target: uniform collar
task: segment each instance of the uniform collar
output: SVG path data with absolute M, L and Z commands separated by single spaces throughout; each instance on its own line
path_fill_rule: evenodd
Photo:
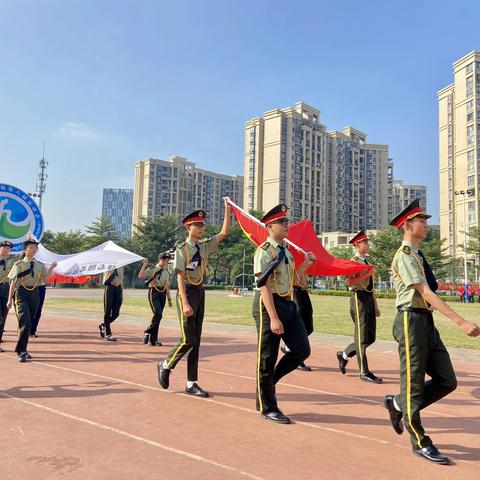
M 355 253 L 354 257 L 356 257 L 361 260 L 363 261 L 368 260 L 368 257 L 360 255 L 361 254 Z
M 416 245 L 408 241 L 404 240 L 402 242 L 402 247 L 404 246 L 408 246 L 413 252 L 418 253 L 419 249 L 420 248 Z
M 274 240 L 273 238 L 269 237 L 268 242 L 275 248 L 279 248 L 277 247 L 281 246 L 285 247 L 286 246 L 285 241 L 284 242 L 283 240 L 281 244 Z
M 197 243 L 193 242 L 190 238 L 187 238 L 186 242 L 189 246 L 194 247 L 196 247 L 199 243 L 198 241 Z

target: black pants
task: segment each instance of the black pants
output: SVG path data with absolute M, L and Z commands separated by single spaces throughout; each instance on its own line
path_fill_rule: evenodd
M 355 327 L 354 330 L 354 342 L 349 345 L 345 350 L 345 354 L 349 357 L 357 356 L 360 373 L 365 374 L 370 371 L 366 354 L 366 348 L 375 342 L 376 336 L 376 325 L 375 302 L 372 294 L 364 291 L 352 292 L 350 300 L 350 314 Z
M 116 320 L 119 316 L 121 307 L 123 300 L 123 292 L 121 286 L 107 285 L 106 284 L 104 292 L 104 323 L 106 331 L 107 336 L 111 335 L 111 328 L 110 324 Z
M 296 305 L 292 300 L 275 295 L 273 297 L 277 315 L 282 323 L 284 330 L 282 335 L 274 334 L 270 328 L 270 318 L 261 298 L 261 293 L 257 291 L 254 297 L 252 311 L 256 323 L 258 338 L 257 377 L 257 385 L 256 406 L 258 411 L 265 413 L 278 410 L 275 390 L 275 386 L 281 378 L 297 368 L 310 354 L 310 347 L 307 332 L 303 322 L 298 313 Z M 280 340 L 281 338 L 290 351 L 286 352 L 277 364 L 277 360 Z
M 149 302 L 153 315 L 149 327 L 143 332 L 150 334 L 150 343 L 155 344 L 158 339 L 158 333 L 160 322 L 162 318 L 163 311 L 166 301 L 166 291 L 159 291 L 153 287 L 149 288 L 148 297 Z
M 18 322 L 18 339 L 15 351 L 18 353 L 26 352 L 31 328 L 32 321 L 37 311 L 40 299 L 39 296 L 38 287 L 32 290 L 28 290 L 21 286 L 17 286 L 14 296 L 14 304 Z
M 38 327 L 38 324 L 42 314 L 42 311 L 46 294 L 46 286 L 44 285 L 40 285 L 39 287 L 38 285 L 39 297 L 39 306 L 35 315 L 33 319 L 32 320 L 31 330 L 30 335 L 35 335 Z
M 9 289 L 9 285 L 8 281 L 0 284 L 0 341 L 2 338 L 3 334 L 6 320 L 8 312 L 7 306 Z
M 294 287 L 293 299 L 297 307 L 298 312 L 305 326 L 306 331 L 308 336 L 312 333 L 314 329 L 313 322 L 313 309 L 310 297 L 307 290 L 299 287 Z
M 177 306 L 177 310 L 181 327 L 182 337 L 172 349 L 169 353 L 166 360 L 168 368 L 173 369 L 184 355 L 188 353 L 187 360 L 187 380 L 194 382 L 198 380 L 198 367 L 199 353 L 204 315 L 205 293 L 203 286 L 196 287 L 186 285 L 186 294 L 188 302 L 193 310 L 193 314 L 188 317 L 184 316 L 181 300 L 178 293 L 176 298 Z
M 415 311 L 398 312 L 395 318 L 393 326 L 393 335 L 398 344 L 398 349 L 400 360 L 400 394 L 395 397 L 397 403 L 401 408 L 412 445 L 416 448 L 422 448 L 430 446 L 433 441 L 426 435 L 421 422 L 420 411 L 428 406 L 444 397 L 456 389 L 457 381 L 449 355 L 434 324 L 432 313 L 427 310 L 416 309 Z M 429 375 L 431 379 L 425 382 L 425 374 Z

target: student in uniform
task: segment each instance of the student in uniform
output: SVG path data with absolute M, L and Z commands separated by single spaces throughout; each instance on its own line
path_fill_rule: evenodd
M 257 290 L 254 297 L 252 311 L 258 334 L 256 408 L 265 419 L 282 424 L 288 424 L 292 421 L 278 408 L 275 389 L 279 380 L 299 366 L 310 354 L 310 347 L 305 326 L 292 299 L 295 267 L 293 258 L 285 243 L 288 232 L 287 206 L 281 203 L 264 215 L 261 220 L 267 228 L 269 235 L 268 240 L 258 247 L 254 256 L 254 273 L 257 278 Z M 308 253 L 298 271 L 300 278 L 315 259 L 314 253 Z M 278 352 L 281 338 L 288 349 L 277 363 Z
M 118 340 L 113 334 L 112 336 L 111 325 L 119 316 L 123 298 L 124 269 L 123 267 L 119 267 L 105 273 L 104 282 L 104 322 L 99 325 L 100 336 L 108 341 L 114 342 Z
M 163 344 L 158 341 L 158 334 L 160 322 L 161 321 L 164 307 L 167 300 L 170 308 L 172 304 L 170 293 L 170 274 L 168 270 L 168 263 L 170 259 L 170 253 L 166 252 L 158 255 L 158 262 L 155 266 L 147 268 L 149 261 L 145 259 L 138 275 L 139 279 L 145 279 L 145 284 L 148 288 L 148 299 L 153 315 L 150 324 L 144 332 L 143 340 L 145 345 L 149 343 L 153 346 L 160 346 Z
M 164 361 L 158 363 L 157 372 L 160 385 L 165 389 L 169 389 L 169 379 L 171 372 L 184 355 L 188 353 L 187 364 L 187 380 L 185 393 L 199 397 L 208 397 L 209 393 L 205 391 L 197 384 L 198 378 L 198 360 L 204 314 L 205 296 L 204 281 L 207 269 L 208 256 L 218 251 L 218 244 L 224 240 L 230 232 L 230 225 L 231 207 L 225 198 L 225 216 L 221 232 L 215 236 L 205 240 L 200 240 L 204 232 L 206 211 L 202 210 L 195 211 L 183 218 L 182 222 L 188 233 L 186 241 L 177 245 L 175 252 L 174 269 L 177 274 L 178 289 L 177 298 L 177 310 L 180 322 L 182 337 L 169 353 Z
M 347 346 L 344 351 L 337 352 L 337 359 L 339 364 L 339 368 L 342 374 L 346 374 L 346 367 L 348 359 L 356 355 L 358 363 L 361 380 L 374 383 L 382 383 L 384 380 L 378 377 L 370 371 L 366 354 L 366 349 L 375 342 L 376 336 L 376 319 L 380 314 L 374 290 L 373 275 L 373 270 L 372 275 L 360 281 L 354 277 L 348 280 L 349 290 L 351 291 L 350 304 L 350 313 L 354 326 L 354 342 Z M 352 259 L 359 263 L 369 265 L 370 263 L 367 257 L 370 248 L 369 239 L 365 230 L 361 230 L 348 242 L 355 247 L 355 253 Z
M 8 275 L 15 261 L 15 257 L 10 253 L 13 245 L 11 241 L 2 241 L 0 244 L 0 343 L 4 343 L 2 339 L 6 320 L 8 313 L 7 302 L 8 304 L 9 284 Z M 1 347 L 0 352 L 4 351 Z
M 304 324 L 308 336 L 310 336 L 314 329 L 313 322 L 313 309 L 310 297 L 308 291 L 309 276 L 305 273 L 301 274 L 296 269 L 294 273 L 293 294 L 293 300 L 297 308 L 297 310 Z M 307 365 L 302 361 L 297 368 L 303 371 L 312 371 L 311 367 Z M 287 353 L 289 350 L 286 345 L 282 345 L 281 349 L 283 353 Z
M 43 281 L 46 284 L 58 262 L 53 262 L 47 272 L 45 265 L 35 259 L 34 257 L 38 250 L 38 242 L 31 240 L 26 240 L 23 246 L 23 258 L 14 263 L 8 276 L 10 283 L 8 302 L 6 307 L 11 308 L 13 299 L 19 326 L 18 331 L 18 341 L 15 350 L 20 362 L 25 362 L 32 358 L 28 353 L 27 348 L 32 320 L 37 311 L 40 300 L 39 296 L 38 287 Z
M 420 249 L 420 244 L 426 237 L 428 229 L 426 220 L 431 217 L 423 211 L 417 198 L 389 223 L 403 232 L 403 243 L 393 258 L 392 267 L 396 297 L 397 312 L 393 325 L 393 335 L 399 346 L 400 368 L 400 394 L 385 396 L 384 404 L 389 413 L 392 426 L 397 434 L 401 434 L 403 430 L 402 418 L 409 433 L 413 454 L 438 464 L 450 464 L 450 459 L 441 453 L 425 433 L 420 416 L 420 411 L 444 397 L 456 389 L 457 381 L 449 355 L 434 324 L 432 311 L 437 310 L 455 323 L 465 334 L 477 337 L 480 333 L 480 327 L 462 318 L 434 293 L 437 286 L 435 278 L 427 261 Z M 431 378 L 425 381 L 426 374 Z

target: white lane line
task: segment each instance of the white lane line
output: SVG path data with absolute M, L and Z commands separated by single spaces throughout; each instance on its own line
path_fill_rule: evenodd
M 362 401 L 366 403 L 370 403 L 376 405 L 383 405 L 383 401 L 374 400 L 358 396 L 354 396 L 307 387 L 283 382 L 278 383 L 287 387 L 333 396 L 344 398 L 357 401 Z M 199 368 L 199 371 L 238 378 L 254 381 L 257 381 L 254 377 L 232 373 L 202 368 Z M 93 349 L 90 349 L 86 351 L 98 353 L 104 355 L 111 355 L 145 361 L 147 363 L 151 363 L 156 362 L 156 360 L 152 360 L 141 357 L 131 355 L 121 354 L 113 352 L 111 353 Z M 429 409 L 428 413 L 431 413 L 440 416 L 452 418 L 457 418 L 459 415 L 455 415 L 444 413 Z M 176 365 L 185 368 L 187 366 L 180 364 Z
M 168 394 L 178 394 L 191 400 L 191 396 L 182 393 L 165 390 L 159 387 L 156 387 L 126 380 L 85 371 L 42 362 L 33 362 L 34 365 L 41 366 L 46 366 L 52 368 L 104 379 L 135 386 L 148 390 L 157 391 Z M 404 450 L 410 450 L 409 447 L 373 437 L 333 428 L 306 422 L 295 420 L 295 424 L 341 435 L 369 441 L 379 444 L 388 445 Z M 223 406 L 228 408 L 253 414 L 260 415 L 257 411 L 252 409 L 209 398 L 201 399 L 201 401 Z M 475 463 L 467 460 L 459 459 L 455 461 L 473 465 L 477 467 L 479 466 Z M 2 355 L 2 357 L 7 357 L 12 359 L 16 359 L 16 357 L 9 355 Z M 251 379 L 254 377 L 239 376 L 243 378 Z M 234 376 L 236 374 L 228 374 Z M 96 352 L 96 350 L 89 350 Z M 97 353 L 104 353 L 99 351 Z M 193 401 L 199 401 L 198 399 Z
M 32 365 L 42 366 L 85 375 L 134 386 L 148 390 L 156 391 L 172 395 L 179 394 L 189 399 L 193 400 L 191 396 L 180 392 L 176 392 L 149 385 L 147 385 L 131 381 L 85 371 L 61 366 L 42 362 L 32 362 Z M 394 445 L 402 448 L 404 447 L 385 440 L 380 439 L 337 429 L 336 429 L 294 420 L 296 424 L 329 432 L 332 432 L 348 436 L 365 440 L 366 439 L 376 443 Z M 236 410 L 253 414 L 257 416 L 260 414 L 255 410 L 250 408 L 238 406 L 233 404 L 210 398 L 206 398 L 201 400 L 203 401 L 222 406 Z M 7 355 L 2 355 L 2 357 L 14 358 L 13 356 Z M 193 401 L 199 401 L 197 398 Z
M 143 443 L 190 459 L 241 475 L 241 476 L 255 480 L 265 480 L 264 478 L 252 474 L 201 456 L 187 451 L 178 449 L 141 436 L 136 435 L 86 418 L 75 415 L 53 408 L 3 392 L 0 392 L 0 395 L 22 403 L 27 404 L 48 412 L 54 414 L 79 422 L 114 433 Z

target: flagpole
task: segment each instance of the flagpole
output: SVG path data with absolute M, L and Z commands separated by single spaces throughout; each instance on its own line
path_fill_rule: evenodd
M 228 203 L 236 208 L 243 214 L 255 223 L 260 226 L 265 230 L 267 230 L 266 226 L 260 221 L 255 217 L 250 214 L 246 211 L 237 205 L 228 197 L 224 197 L 228 202 Z M 305 250 L 298 246 L 287 238 L 283 240 L 291 246 L 300 252 L 304 254 L 306 254 Z

